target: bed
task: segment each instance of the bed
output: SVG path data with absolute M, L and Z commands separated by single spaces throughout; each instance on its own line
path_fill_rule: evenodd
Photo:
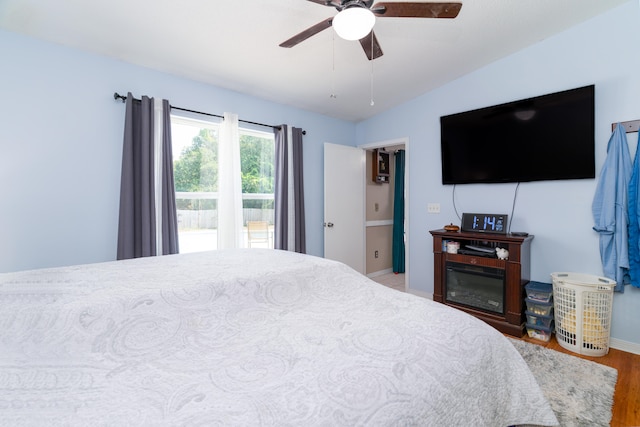
M 522 424 L 555 425 L 557 420 L 522 357 L 501 333 L 465 313 L 417 296 L 392 290 L 376 283 L 340 263 L 312 256 L 264 248 L 194 253 L 0 274 L 0 425 L 145 426 L 503 426 Z

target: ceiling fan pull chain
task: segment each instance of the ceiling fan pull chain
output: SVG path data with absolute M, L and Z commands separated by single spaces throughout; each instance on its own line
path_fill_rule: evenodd
M 374 73 L 373 66 L 374 60 L 373 62 L 374 54 L 373 56 L 374 50 L 374 37 L 372 33 L 371 36 L 371 57 L 372 59 L 370 61 L 371 65 L 370 86 L 370 106 L 374 106 L 373 88 L 374 82 Z
M 335 34 L 333 34 L 332 39 L 332 86 L 331 91 L 330 98 L 334 99 L 338 98 L 335 92 Z

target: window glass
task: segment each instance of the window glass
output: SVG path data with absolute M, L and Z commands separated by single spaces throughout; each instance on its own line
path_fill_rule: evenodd
M 172 137 L 175 187 L 178 218 L 179 243 L 180 253 L 193 252 L 217 249 L 217 238 L 218 160 L 218 124 L 184 117 L 172 116 Z M 273 247 L 274 193 L 274 138 L 272 133 L 240 128 L 240 147 L 243 201 L 243 241 L 245 247 Z

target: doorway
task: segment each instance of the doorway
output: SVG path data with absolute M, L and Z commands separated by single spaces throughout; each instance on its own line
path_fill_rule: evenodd
M 395 155 L 398 150 L 404 150 L 406 159 L 408 158 L 409 146 L 407 137 L 403 139 L 384 141 L 359 146 L 366 152 L 365 178 L 365 275 L 372 279 L 389 287 L 403 291 L 407 291 L 409 282 L 408 249 L 408 242 L 407 238 L 409 229 L 408 212 L 408 160 L 405 164 L 404 183 L 404 248 L 405 252 L 404 273 L 395 274 L 392 267 L 393 217 L 393 204 L 395 181 Z M 375 178 L 374 173 L 377 169 L 374 164 L 376 156 L 380 151 L 389 156 L 390 171 L 388 180 Z

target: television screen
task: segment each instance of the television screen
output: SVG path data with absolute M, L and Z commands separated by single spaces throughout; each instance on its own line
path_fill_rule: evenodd
M 526 182 L 531 181 L 595 178 L 595 120 L 594 85 L 584 87 L 441 117 L 441 155 L 443 184 Z

